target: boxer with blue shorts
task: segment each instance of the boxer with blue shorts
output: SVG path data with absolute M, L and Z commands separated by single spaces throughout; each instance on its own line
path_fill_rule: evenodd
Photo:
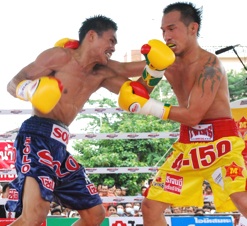
M 91 183 L 85 172 L 85 169 L 67 152 L 66 148 L 69 138 L 69 129 L 62 123 L 54 120 L 32 116 L 23 123 L 15 142 L 15 147 L 17 151 L 16 169 L 18 176 L 11 184 L 10 195 L 13 199 L 8 201 L 7 205 L 11 211 L 22 212 L 22 197 L 25 180 L 27 176 L 34 178 L 38 182 L 42 197 L 49 202 L 53 201 L 71 209 L 77 210 L 86 209 L 102 203 L 102 202 L 93 183 Z
M 101 88 L 105 88 L 114 94 L 118 94 L 121 86 L 128 78 L 138 74 L 141 75 L 146 63 L 142 61 L 133 65 L 110 60 L 117 42 L 116 32 L 118 28 L 116 23 L 108 17 L 100 15 L 85 19 L 79 29 L 79 41 L 65 38 L 57 42 L 54 47 L 42 51 L 35 60 L 24 67 L 8 82 L 7 89 L 12 96 L 31 103 L 34 115 L 23 123 L 17 136 L 15 143 L 17 154 L 16 169 L 19 177 L 11 183 L 12 187 L 6 207 L 22 213 L 10 226 L 39 226 L 45 221 L 50 209 L 50 202 L 55 201 L 62 205 L 76 210 L 80 216 L 73 226 L 99 226 L 105 218 L 105 210 L 96 189 L 86 175 L 84 168 L 65 150 L 69 139 L 69 133 L 68 128 L 82 109 L 92 94 Z

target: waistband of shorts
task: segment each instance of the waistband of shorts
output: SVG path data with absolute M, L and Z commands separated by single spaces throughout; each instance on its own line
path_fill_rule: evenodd
M 21 127 L 19 131 L 22 132 L 30 132 L 35 134 L 46 135 L 50 135 L 53 129 L 53 126 L 56 125 L 61 127 L 67 131 L 69 134 L 69 130 L 67 126 L 61 122 L 59 121 L 48 118 L 40 117 L 35 115 L 33 116 L 23 122 Z
M 219 119 L 210 119 L 201 121 L 198 125 L 198 126 L 203 125 L 210 124 L 212 125 L 213 133 L 213 140 L 207 141 L 191 141 L 190 138 L 190 130 L 193 130 L 194 127 L 191 127 L 181 124 L 180 129 L 180 136 L 178 141 L 182 143 L 202 142 L 209 142 L 217 140 L 223 137 L 236 136 L 240 136 L 238 135 L 238 131 L 235 120 L 231 118 L 221 118 Z

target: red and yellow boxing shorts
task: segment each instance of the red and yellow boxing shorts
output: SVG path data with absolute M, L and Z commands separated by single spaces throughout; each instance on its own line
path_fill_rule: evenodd
M 220 119 L 218 120 L 207 120 L 194 127 L 190 127 L 181 125 L 180 132 L 180 137 L 178 141 L 173 144 L 173 151 L 172 153 L 158 171 L 149 190 L 147 197 L 149 199 L 164 202 L 176 206 L 203 206 L 203 202 L 202 185 L 204 180 L 208 181 L 212 187 L 215 207 L 218 212 L 225 212 L 237 210 L 235 206 L 232 202 L 229 197 L 232 193 L 246 191 L 246 182 L 247 172 L 242 154 L 245 147 L 245 143 L 243 139 L 239 137 L 235 122 L 231 119 Z

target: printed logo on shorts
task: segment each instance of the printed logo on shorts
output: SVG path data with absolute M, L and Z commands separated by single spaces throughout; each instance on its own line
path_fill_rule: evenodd
M 221 186 L 223 190 L 224 186 L 224 182 L 223 179 L 222 172 L 221 168 L 218 168 L 213 172 L 212 177 L 215 183 Z
M 91 195 L 94 195 L 98 193 L 97 190 L 97 189 L 94 184 L 90 184 L 86 185 L 86 186 L 88 190 Z
M 232 162 L 231 165 L 227 166 L 225 166 L 226 172 L 226 177 L 229 177 L 234 181 L 236 177 L 244 177 L 242 171 L 243 171 L 243 167 L 238 166 L 235 162 Z
M 38 178 L 40 179 L 44 187 L 49 190 L 53 191 L 55 186 L 55 184 L 53 180 L 49 177 L 45 176 L 39 176 Z
M 236 121 L 236 124 L 241 137 L 244 138 L 247 133 L 247 120 L 244 116 L 238 121 Z
M 55 124 L 53 124 L 53 126 L 51 134 L 51 138 L 52 138 L 64 144 L 65 145 L 67 145 L 69 141 L 70 136 L 68 131 L 64 128 Z
M 181 194 L 181 190 L 183 185 L 183 177 L 175 175 L 174 175 L 167 173 L 164 189 L 166 191 L 177 194 Z
M 162 181 L 162 177 L 161 176 L 157 176 L 153 182 L 152 183 L 153 186 L 162 187 L 160 188 L 164 189 L 164 182 Z
M 18 201 L 19 197 L 18 196 L 18 191 L 15 189 L 9 189 L 8 201 L 9 200 L 14 201 Z
M 200 124 L 194 127 L 189 127 L 189 130 L 188 130 L 190 141 L 196 142 L 207 141 L 213 141 L 214 139 L 213 129 L 213 125 L 211 124 Z

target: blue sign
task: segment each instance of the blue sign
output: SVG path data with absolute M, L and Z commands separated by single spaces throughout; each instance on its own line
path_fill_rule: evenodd
M 197 216 L 193 217 L 189 216 L 188 217 L 180 216 L 176 217 L 171 217 L 171 225 L 174 226 L 233 226 L 233 220 L 231 216 Z

